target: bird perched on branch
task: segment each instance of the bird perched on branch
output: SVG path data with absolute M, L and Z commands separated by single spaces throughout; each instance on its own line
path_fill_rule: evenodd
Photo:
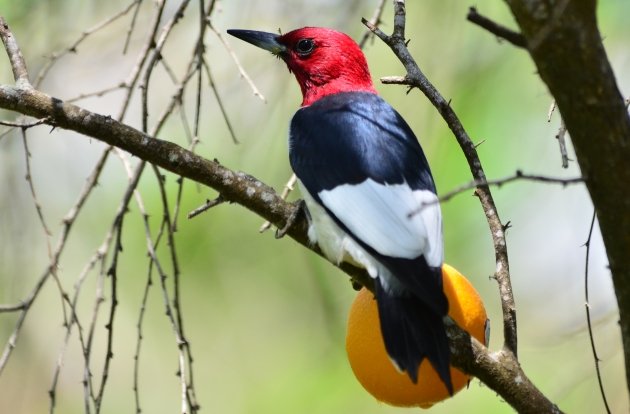
M 357 44 L 347 35 L 330 29 L 307 27 L 281 35 L 249 30 L 228 30 L 229 34 L 268 51 L 282 59 L 297 79 L 303 95 L 302 106 L 294 115 L 290 125 L 289 142 L 290 163 L 298 179 L 307 209 L 310 224 L 308 236 L 313 243 L 317 243 L 328 259 L 336 263 L 347 261 L 365 268 L 374 281 L 380 323 L 385 347 L 394 364 L 416 383 L 420 363 L 427 357 L 452 395 L 452 387 L 449 369 L 450 353 L 443 320 L 448 311 L 448 303 L 442 288 L 443 239 L 441 213 L 430 168 L 419 142 L 405 120 L 379 96 L 374 88 L 365 57 Z

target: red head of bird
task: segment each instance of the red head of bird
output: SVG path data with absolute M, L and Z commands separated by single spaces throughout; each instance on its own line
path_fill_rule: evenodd
M 376 93 L 372 81 L 365 57 L 356 42 L 345 34 L 331 29 L 312 27 L 306 27 L 280 35 L 263 32 L 247 30 L 228 30 L 229 33 L 245 41 L 271 52 L 285 61 L 289 69 L 295 76 L 300 86 L 303 96 L 302 106 L 309 105 L 322 97 L 339 92 L 356 91 L 363 91 Z

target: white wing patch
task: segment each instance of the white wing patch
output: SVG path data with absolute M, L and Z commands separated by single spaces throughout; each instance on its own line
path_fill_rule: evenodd
M 442 229 L 441 214 L 437 196 L 428 190 L 412 190 L 406 183 L 390 185 L 378 183 L 368 178 L 365 182 L 355 185 L 346 184 L 319 193 L 320 198 L 325 206 L 359 239 L 370 246 L 380 254 L 392 257 L 412 259 L 424 254 L 429 266 L 438 267 L 443 263 Z

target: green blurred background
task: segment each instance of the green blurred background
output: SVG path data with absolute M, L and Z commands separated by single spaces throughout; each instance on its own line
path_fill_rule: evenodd
M 377 403 L 354 379 L 344 352 L 345 321 L 354 293 L 344 274 L 287 238 L 276 241 L 271 232 L 257 233 L 263 220 L 239 206 L 222 205 L 190 221 L 181 215 L 176 240 L 182 273 L 181 288 L 186 333 L 192 346 L 197 397 L 204 413 L 393 413 L 406 411 Z M 412 53 L 426 74 L 452 104 L 475 142 L 483 142 L 478 151 L 489 178 L 501 178 L 518 170 L 567 178 L 580 174 L 574 161 L 563 171 L 555 135 L 560 122 L 557 113 L 546 122 L 551 99 L 526 53 L 503 43 L 464 20 L 469 6 L 509 26 L 516 27 L 503 1 L 428 0 L 408 3 L 407 35 Z M 508 234 L 513 286 L 517 303 L 521 364 L 532 380 L 561 408 L 572 413 L 602 412 L 584 314 L 584 247 L 593 208 L 583 186 L 563 187 L 520 182 L 493 189 L 502 220 L 513 224 Z M 299 89 L 281 62 L 245 43 L 227 39 L 268 102 L 255 98 L 215 34 L 206 33 L 207 58 L 240 144 L 234 146 L 209 86 L 204 87 L 199 152 L 281 189 L 290 175 L 285 146 L 289 119 L 300 103 Z M 19 132 L 0 137 L 0 303 L 16 303 L 29 292 L 48 262 L 46 242 L 25 179 L 24 149 Z M 36 413 L 48 411 L 50 384 L 65 333 L 58 290 L 50 280 L 28 315 L 12 358 L 0 378 L 0 413 Z M 102 410 L 107 413 L 134 411 L 133 357 L 137 339 L 136 325 L 148 269 L 144 231 L 137 205 L 133 201 L 125 225 L 119 269 L 119 292 L 112 365 Z M 0 10 L 19 40 L 33 76 L 53 52 L 67 47 L 85 31 L 131 2 L 127 1 L 43 0 L 0 0 Z M 34 183 L 55 245 L 65 213 L 73 204 L 103 147 L 102 143 L 65 131 L 39 127 L 28 132 Z M 62 100 L 117 84 L 127 76 L 143 43 L 153 3 L 143 2 L 128 54 L 121 54 L 130 14 L 89 38 L 72 54 L 59 61 L 40 88 Z M 399 110 L 418 135 L 430 161 L 439 190 L 444 193 L 470 181 L 470 173 L 458 145 L 435 110 L 419 92 L 378 83 L 380 76 L 402 75 L 402 67 L 380 41 L 372 41 L 365 50 L 379 93 Z M 335 27 L 358 39 L 365 32 L 359 18 L 372 16 L 377 0 L 252 1 L 221 2 L 212 24 L 222 32 L 231 27 L 283 32 L 306 25 Z M 491 319 L 493 350 L 503 345 L 498 289 L 492 279 L 494 260 L 490 236 L 479 202 L 468 191 L 443 205 L 447 261 L 468 276 L 483 296 Z M 150 290 L 140 360 L 141 409 L 149 413 L 178 413 L 180 398 L 175 341 L 157 284 Z M 604 382 L 613 412 L 629 412 L 615 302 L 601 238 L 595 230 L 590 271 L 591 303 Z M 111 156 L 99 184 L 76 223 L 59 267 L 60 278 L 68 292 L 109 228 L 128 180 L 120 161 Z M 630 3 L 620 0 L 600 1 L 599 19 L 604 41 L 624 95 L 630 95 Z M 75 331 L 65 358 L 57 394 L 57 413 L 83 412 L 83 360 Z M 492 391 L 474 379 L 467 390 L 432 408 L 431 412 L 504 413 L 513 411 Z M 188 61 L 198 29 L 193 5 L 165 48 L 164 57 L 179 75 Z M 155 233 L 163 210 L 154 175 L 147 170 L 139 186 Z M 174 91 L 163 70 L 157 70 L 150 87 L 152 123 Z M 117 115 L 122 94 L 118 92 L 80 101 L 80 105 L 103 114 Z M 186 213 L 217 193 L 189 182 L 184 185 L 182 211 Z M 96 273 L 91 273 L 82 289 L 79 316 L 87 327 L 97 288 Z M 93 370 L 98 378 L 104 354 L 106 308 L 97 323 Z M 174 116 L 160 136 L 185 145 L 180 116 Z M 18 315 L 0 313 L 0 338 L 3 346 L 12 331 Z M 12 83 L 11 71 L 4 53 L 0 53 L 0 83 Z M 140 104 L 136 94 L 126 122 L 140 126 Z M 176 196 L 176 178 L 168 173 L 166 180 L 172 206 Z M 392 29 L 392 9 L 388 1 L 383 18 L 385 32 Z M 188 119 L 193 119 L 194 92 L 191 87 L 185 103 Z M 12 119 L 14 115 L 2 110 L 1 119 Z M 158 251 L 169 265 L 165 246 Z M 171 1 L 167 9 L 170 14 L 179 2 Z

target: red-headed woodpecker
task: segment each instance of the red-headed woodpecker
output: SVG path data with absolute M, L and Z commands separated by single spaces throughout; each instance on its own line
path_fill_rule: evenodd
M 307 27 L 281 35 L 249 30 L 227 30 L 231 35 L 269 51 L 283 60 L 297 79 L 303 94 L 302 106 L 295 114 L 290 124 L 289 143 L 290 164 L 298 179 L 310 219 L 309 237 L 332 262 L 348 261 L 363 267 L 375 281 L 375 292 L 385 347 L 394 364 L 416 383 L 420 363 L 426 356 L 452 394 L 452 387 L 449 368 L 450 352 L 443 320 L 448 310 L 448 302 L 443 292 L 441 270 L 443 255 L 442 220 L 434 183 L 428 163 L 415 135 L 401 116 L 376 93 L 364 55 L 357 44 L 347 35 L 330 29 Z

